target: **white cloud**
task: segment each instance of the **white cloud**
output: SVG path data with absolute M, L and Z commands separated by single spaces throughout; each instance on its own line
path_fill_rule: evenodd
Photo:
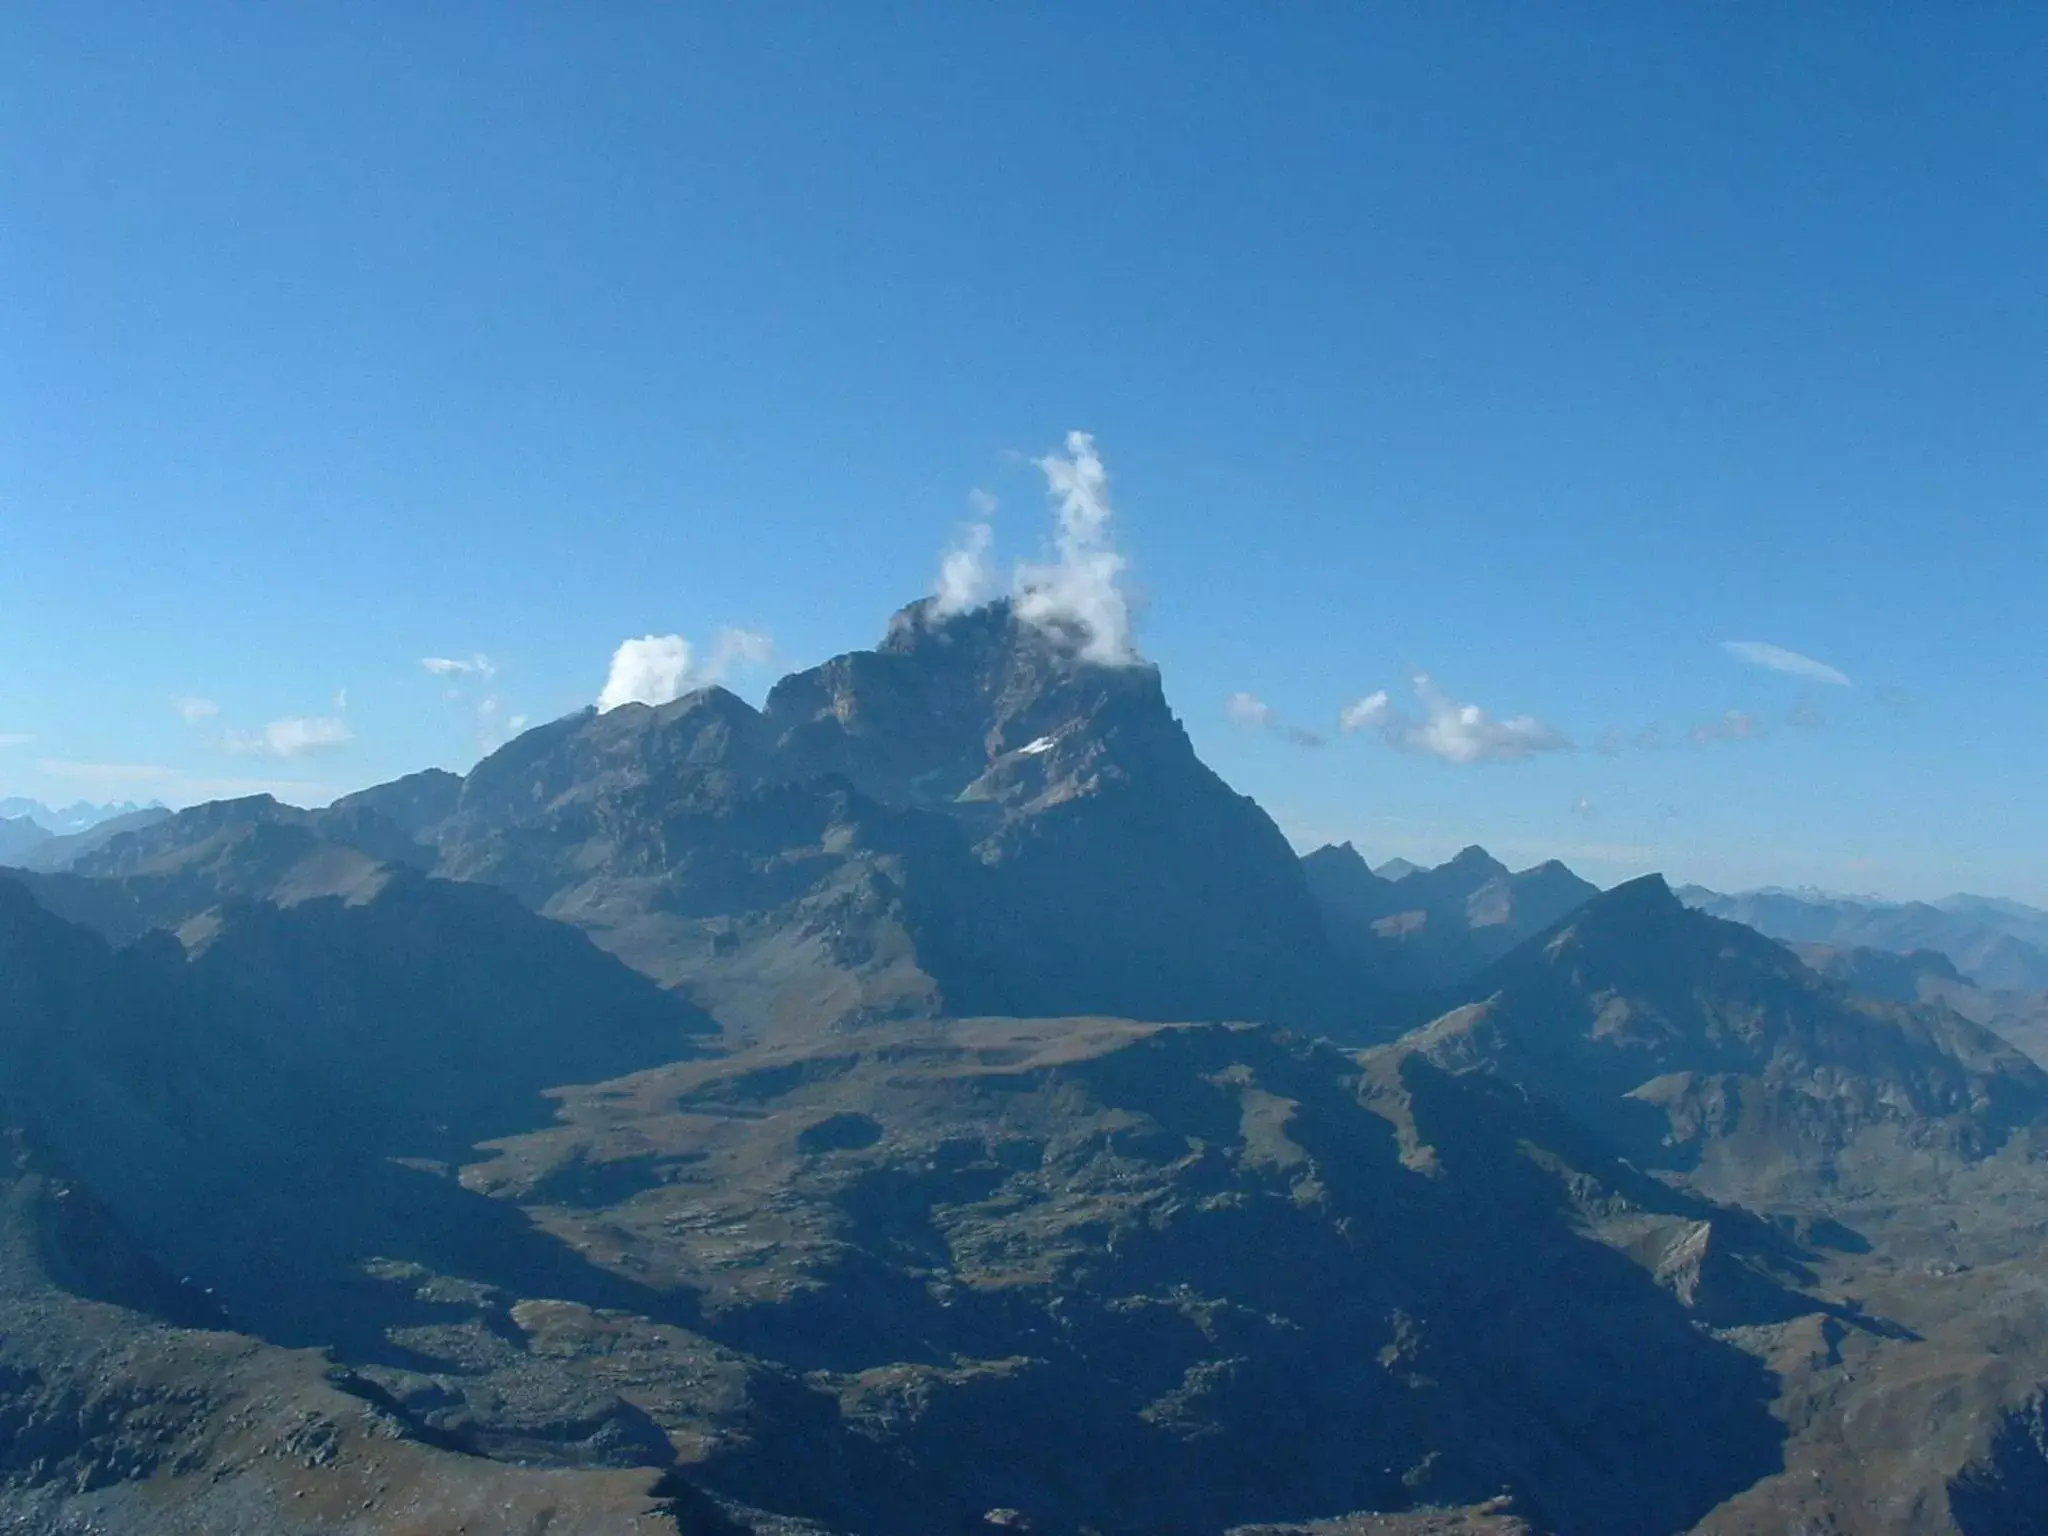
M 1388 744 L 1402 750 L 1421 752 L 1458 765 L 1522 760 L 1541 753 L 1570 749 L 1570 741 L 1554 728 L 1526 714 L 1495 720 L 1476 704 L 1454 701 L 1438 690 L 1427 675 L 1418 673 L 1411 680 L 1423 713 L 1417 719 L 1394 707 L 1384 689 L 1358 700 L 1340 712 L 1340 725 L 1345 731 L 1376 730 Z
M 464 658 L 436 657 L 422 658 L 420 664 L 425 671 L 436 676 L 475 676 L 486 681 L 495 675 L 497 669 L 488 657 L 478 652 Z
M 1017 617 L 1047 632 L 1072 639 L 1081 658 L 1103 665 L 1131 665 L 1138 659 L 1132 646 L 1129 604 L 1119 584 L 1127 561 L 1115 548 L 1108 529 L 1113 515 L 1107 492 L 1107 474 L 1090 434 L 1078 430 L 1067 433 L 1064 456 L 1055 452 L 1037 460 L 1054 506 L 1057 525 L 1050 562 L 1018 565 L 1013 581 Z
M 17 746 L 26 744 L 34 740 L 33 735 L 26 733 L 0 732 L 0 748 Z
M 1241 691 L 1229 694 L 1224 706 L 1226 716 L 1232 724 L 1241 728 L 1254 730 L 1265 729 L 1275 723 L 1275 713 L 1271 706 L 1250 693 Z
M 172 707 L 188 725 L 194 725 L 219 715 L 219 704 L 209 699 L 193 696 L 176 696 L 170 701 Z
M 1837 668 L 1818 660 L 1776 645 L 1758 641 L 1723 641 L 1722 649 L 1738 659 L 1750 664 L 1813 681 L 1843 687 L 1851 686 L 1851 680 Z
M 1340 729 L 1347 734 L 1363 729 L 1380 728 L 1387 720 L 1391 712 L 1390 698 L 1386 690 L 1379 690 L 1351 703 L 1340 711 L 1339 721 Z
M 1763 723 L 1750 713 L 1731 708 L 1721 718 L 1694 726 L 1689 734 L 1694 744 L 1705 744 L 1716 741 L 1740 741 L 1760 739 L 1767 733 Z
M 692 663 L 692 646 L 682 635 L 648 636 L 623 641 L 614 652 L 607 679 L 596 703 L 601 713 L 631 703 L 663 705 L 695 689 L 720 684 L 737 668 L 767 664 L 773 653 L 771 638 L 761 633 L 726 626 L 717 632 L 710 655 L 700 666 Z
M 992 525 L 984 521 L 962 526 L 957 543 L 942 556 L 933 611 L 938 617 L 946 617 L 979 607 L 995 594 L 996 578 L 989 556 L 993 535 Z
M 322 717 L 287 716 L 271 721 L 258 732 L 228 732 L 222 743 L 228 750 L 239 754 L 291 759 L 337 750 L 353 740 L 353 732 L 344 720 L 334 716 Z
M 602 713 L 633 702 L 660 706 L 683 694 L 691 656 L 690 644 L 680 635 L 657 636 L 652 634 L 622 642 L 614 652 L 606 681 L 596 703 Z

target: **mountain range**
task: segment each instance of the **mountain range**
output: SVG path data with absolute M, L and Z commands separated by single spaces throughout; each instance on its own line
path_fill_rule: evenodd
M 943 1533 L 1599 1533 L 2034 1530 L 2048 1474 L 2040 1216 L 2048 1197 L 2048 1077 L 1959 959 L 1760 932 L 1651 877 L 1603 892 L 1556 863 L 1513 872 L 1476 847 L 1434 869 L 1372 867 L 1348 844 L 1296 856 L 1270 818 L 1198 759 L 1153 667 L 1096 665 L 1000 603 L 959 615 L 923 603 L 897 613 L 879 644 L 782 680 L 758 708 L 721 689 L 572 715 L 524 733 L 460 776 L 431 769 L 309 811 L 257 796 L 36 840 L 0 888 L 0 1529 L 35 1531 Z M 2027 924 L 2025 909 L 1933 908 L 1955 922 Z
M 2048 912 L 2003 898 L 1955 895 L 1936 902 L 1890 902 L 1812 892 L 1768 890 L 1728 895 L 1689 885 L 1677 893 L 1687 903 L 1785 941 L 1841 948 L 1867 948 L 1904 953 L 1925 950 L 1945 955 L 1967 978 L 1992 991 L 2048 992 Z

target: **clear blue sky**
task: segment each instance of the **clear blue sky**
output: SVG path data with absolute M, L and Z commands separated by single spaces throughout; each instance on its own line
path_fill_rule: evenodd
M 0 11 L 0 793 L 189 800 L 261 783 L 310 800 L 430 763 L 467 767 L 483 734 L 589 703 L 624 637 L 680 632 L 706 654 L 725 624 L 772 636 L 778 667 L 731 674 L 741 690 L 875 638 L 893 607 L 931 589 L 941 550 L 984 490 L 1004 560 L 1036 554 L 1050 525 L 1035 457 L 1086 428 L 1106 463 L 1142 646 L 1206 757 L 1304 842 L 1349 836 L 1372 856 L 1440 857 L 1475 839 L 1520 864 L 1557 852 L 1602 881 L 1653 868 L 1726 886 L 1776 881 L 1924 896 L 1965 887 L 2048 901 L 2048 623 L 2048 7 L 1933 4 L 898 6 L 59 5 Z M 1851 683 L 1813 682 L 1736 657 L 1725 641 L 1761 641 L 1819 660 Z M 1406 679 L 1416 669 L 1508 731 L 1428 717 Z M 1240 690 L 1323 747 L 1228 717 Z M 1446 760 L 1454 752 L 1556 742 L 1512 762 Z M 1347 735 L 1338 710 L 1383 688 L 1390 701 Z M 420 661 L 480 654 L 494 672 L 428 674 Z

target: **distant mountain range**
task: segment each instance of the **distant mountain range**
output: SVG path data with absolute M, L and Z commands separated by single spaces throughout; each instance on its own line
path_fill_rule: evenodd
M 106 821 L 149 808 L 130 802 L 97 804 L 81 801 L 62 808 L 51 808 L 36 800 L 20 797 L 0 797 L 0 822 L 24 821 L 52 835 L 62 836 L 83 832 Z
M 1396 879 L 1371 869 L 1349 842 L 1320 848 L 1302 858 L 1303 869 L 1334 943 L 1357 965 L 1396 990 L 1429 995 L 1464 980 L 1529 937 L 1544 930 L 1598 894 L 1598 888 L 1555 861 L 1513 873 L 1481 848 L 1473 845 L 1434 869 L 1403 865 Z
M 2048 912 L 2002 898 L 1956 895 L 1937 902 L 1884 902 L 1863 898 L 1772 890 L 1725 895 L 1697 886 L 1685 886 L 1676 893 L 1686 903 L 1788 942 L 1843 948 L 1863 947 L 1903 953 L 1929 949 L 1947 957 L 1962 973 L 1981 986 L 1999 991 L 2048 992 Z
M 459 775 L 425 771 L 309 811 L 257 797 L 43 833 L 0 878 L 0 1527 L 28 1531 L 491 1531 L 1084 1536 L 1404 1536 L 1856 1530 L 1973 1535 L 2035 1528 L 2048 1470 L 2039 1211 L 2048 1207 L 2048 1083 L 2010 998 L 1936 952 L 1772 939 L 1699 906 L 1811 898 L 1676 896 L 1655 876 L 1602 892 L 1556 862 L 1514 872 L 1476 846 L 1435 868 L 1370 866 L 1347 844 L 1296 857 L 1266 814 L 1200 763 L 1150 667 L 1096 667 L 999 604 L 961 616 L 906 608 L 877 645 L 782 680 L 758 710 L 721 689 L 550 722 Z M 1925 908 L 1956 928 L 2030 946 L 2028 908 L 1974 899 Z

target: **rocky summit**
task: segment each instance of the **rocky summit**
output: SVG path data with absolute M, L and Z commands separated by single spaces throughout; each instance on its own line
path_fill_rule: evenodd
M 899 612 L 879 645 L 782 680 L 757 708 L 721 688 L 567 717 L 522 734 L 461 775 L 428 770 L 309 811 L 260 796 L 15 839 L 0 904 L 0 1529 L 40 1532 L 618 1532 L 1200 1536 L 1867 1531 L 1977 1536 L 2039 1529 L 2044 1436 L 2048 1075 L 2024 1052 L 2022 995 L 1939 955 L 1780 940 L 1692 908 L 1655 877 L 1602 892 L 1555 862 L 1513 872 L 1476 846 L 1440 866 L 1376 872 L 1347 844 L 1297 857 L 1269 817 L 1199 761 L 1152 667 L 1091 663 L 1002 603 L 950 616 L 926 602 Z

